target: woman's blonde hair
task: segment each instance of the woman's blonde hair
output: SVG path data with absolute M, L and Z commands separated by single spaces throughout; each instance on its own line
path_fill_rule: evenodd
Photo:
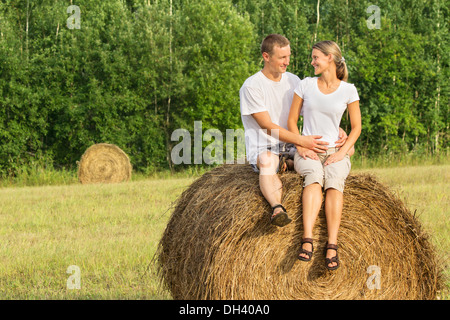
M 324 41 L 321 41 L 313 45 L 313 49 L 317 49 L 326 55 L 332 54 L 336 67 L 336 75 L 339 80 L 347 81 L 348 77 L 348 72 L 346 64 L 339 47 L 335 42 L 328 40 Z

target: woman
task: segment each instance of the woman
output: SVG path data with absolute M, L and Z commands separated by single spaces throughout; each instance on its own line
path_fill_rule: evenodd
M 343 193 L 345 180 L 349 173 L 351 167 L 349 154 L 353 153 L 353 147 L 361 132 L 361 118 L 359 104 L 359 97 L 355 86 L 346 82 L 348 75 L 345 61 L 337 44 L 332 41 L 320 41 L 313 46 L 311 63 L 314 68 L 314 73 L 321 77 L 309 77 L 302 80 L 296 89 L 290 111 L 288 122 L 288 130 L 300 134 L 297 125 L 299 115 L 303 115 L 303 135 L 322 135 L 321 140 L 329 143 L 326 153 L 315 153 L 324 151 L 306 149 L 298 146 L 294 161 L 295 170 L 304 177 L 303 194 L 302 199 L 304 232 L 300 252 L 298 258 L 303 261 L 310 261 L 313 251 L 313 227 L 321 207 L 322 201 L 322 186 L 326 191 L 325 212 L 327 223 L 328 239 L 326 249 L 326 267 L 330 270 L 336 270 L 339 266 L 337 239 L 343 206 Z M 351 130 L 345 143 L 339 148 L 335 148 L 339 133 L 339 126 L 343 113 L 347 108 L 350 118 Z

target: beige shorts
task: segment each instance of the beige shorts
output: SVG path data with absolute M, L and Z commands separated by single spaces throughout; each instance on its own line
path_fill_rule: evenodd
M 349 155 L 346 155 L 341 161 L 325 166 L 323 164 L 329 156 L 340 149 L 334 148 L 330 148 L 324 153 L 319 153 L 318 155 L 320 160 L 314 160 L 309 158 L 303 159 L 297 152 L 294 157 L 294 168 L 304 178 L 303 187 L 307 186 L 314 183 L 319 183 L 326 190 L 329 188 L 333 188 L 343 193 L 346 178 L 350 174 L 351 164 Z

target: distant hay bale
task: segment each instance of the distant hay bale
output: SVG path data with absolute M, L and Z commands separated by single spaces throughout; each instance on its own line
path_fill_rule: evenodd
M 343 214 L 338 240 L 341 265 L 337 271 L 328 271 L 325 266 L 325 244 L 327 239 L 326 218 L 322 207 L 314 229 L 314 254 L 311 262 L 307 263 L 297 260 L 303 231 L 301 198 L 302 188 L 302 179 L 295 171 L 280 175 L 283 185 L 283 203 L 293 221 L 283 228 L 272 226 L 269 220 L 271 209 L 260 192 L 257 174 L 247 165 L 224 165 L 208 172 L 194 182 L 180 197 L 160 242 L 156 256 L 158 268 L 162 283 L 171 293 L 174 299 L 268 299 L 434 299 L 443 284 L 442 271 L 434 250 L 418 221 L 398 198 L 371 175 L 350 175 L 347 180 L 344 196 Z
M 78 165 L 78 176 L 79 180 L 82 184 L 97 183 L 115 183 L 127 181 L 131 178 L 132 167 L 127 154 L 118 147 L 116 145 L 103 143 L 99 143 L 88 148 L 83 155 Z

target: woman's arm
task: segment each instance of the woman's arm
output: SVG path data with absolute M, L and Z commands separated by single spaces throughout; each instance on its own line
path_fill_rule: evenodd
M 351 126 L 351 131 L 348 136 L 347 140 L 344 144 L 339 150 L 339 151 L 329 156 L 327 160 L 325 161 L 324 165 L 326 165 L 342 160 L 348 152 L 352 150 L 353 147 L 360 135 L 362 126 L 361 123 L 361 116 L 359 104 L 359 101 L 355 101 L 347 105 L 350 118 Z
M 293 101 L 292 101 L 288 119 L 287 122 L 288 130 L 296 134 L 300 135 L 300 133 L 297 125 L 302 106 L 303 102 L 303 99 L 299 97 L 295 92 L 294 94 Z
M 300 133 L 298 127 L 298 121 L 301 110 L 303 103 L 303 99 L 294 93 L 294 97 L 291 106 L 287 122 L 288 130 L 291 132 L 300 136 Z M 295 145 L 300 156 L 302 156 L 305 160 L 307 156 L 312 159 L 318 160 L 319 159 L 316 153 L 310 149 L 303 147 L 299 145 Z M 317 148 L 320 149 L 322 148 Z

